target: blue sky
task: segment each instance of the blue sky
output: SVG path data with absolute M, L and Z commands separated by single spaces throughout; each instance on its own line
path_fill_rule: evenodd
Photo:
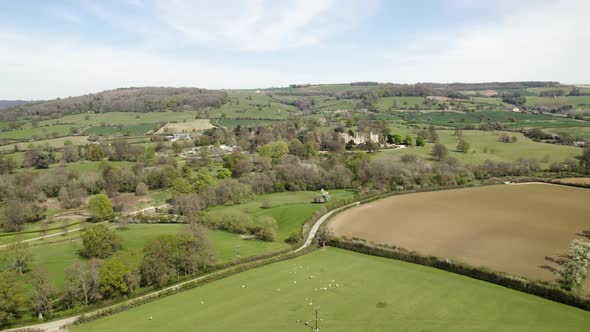
M 0 99 L 46 99 L 71 96 L 128 86 L 194 86 L 208 88 L 250 88 L 284 86 L 293 83 L 329 83 L 367 80 L 385 82 L 469 82 L 523 80 L 554 80 L 570 83 L 590 83 L 590 26 L 587 22 L 590 0 L 487 0 L 428 0 L 406 1 L 388 0 L 262 0 L 238 1 L 138 0 L 22 1 L 0 0 Z

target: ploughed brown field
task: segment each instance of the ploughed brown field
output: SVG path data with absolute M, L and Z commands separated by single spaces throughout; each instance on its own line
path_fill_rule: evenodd
M 573 238 L 590 238 L 590 190 L 549 184 L 525 184 L 521 185 L 500 185 L 393 196 L 353 208 L 336 215 L 328 226 L 338 236 L 356 237 L 382 244 L 388 244 L 425 254 L 445 258 L 533 279 L 554 280 L 557 276 L 552 272 L 558 265 L 553 261 L 568 251 L 569 243 Z
M 590 178 L 563 178 L 558 180 L 559 182 L 569 184 L 577 184 L 590 185 Z

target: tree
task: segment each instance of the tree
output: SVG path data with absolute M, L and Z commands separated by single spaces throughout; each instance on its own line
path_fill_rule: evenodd
M 425 146 L 425 139 L 423 137 L 419 136 L 418 136 L 415 141 L 415 145 L 419 147 L 421 146 Z
M 96 144 L 92 144 L 88 146 L 85 159 L 92 161 L 99 161 L 106 157 L 106 155 L 104 151 L 100 145 Z
M 180 274 L 195 274 L 200 268 L 207 267 L 213 260 L 213 253 L 209 241 L 207 228 L 195 223 L 190 223 L 177 235 L 178 245 L 178 250 L 179 254 L 177 264 L 177 269 Z
M 63 160 L 68 163 L 75 162 L 79 160 L 80 158 L 79 154 L 78 149 L 76 146 L 70 145 L 68 145 L 64 147 L 63 151 L 62 160 Z
M 406 135 L 408 136 L 404 136 L 406 137 L 404 138 L 402 143 L 407 146 L 411 146 L 413 141 L 413 139 L 411 135 Z
M 570 259 L 561 263 L 561 267 L 558 273 L 560 274 L 562 283 L 567 289 L 572 289 L 580 285 L 586 277 L 588 269 L 588 264 L 590 260 L 590 243 L 579 240 L 571 240 L 569 254 Z
M 432 125 L 430 125 L 428 129 L 428 137 L 431 143 L 438 143 L 439 139 L 439 136 L 437 132 L 435 127 Z
M 274 164 L 278 163 L 282 158 L 285 155 L 289 152 L 289 147 L 287 143 L 282 141 L 276 141 L 278 142 L 266 144 L 258 147 L 257 151 L 260 156 L 265 157 L 271 158 L 273 163 Z
M 173 142 L 171 146 L 174 153 L 175 154 L 177 155 L 181 153 L 182 151 L 182 146 L 179 142 L 175 141 L 176 142 Z
M 106 260 L 105 260 L 100 269 L 100 287 L 101 293 L 105 298 L 109 298 L 118 296 L 128 294 L 132 291 L 133 287 L 129 282 L 135 278 L 130 277 L 130 274 L 135 273 L 131 267 L 127 265 L 117 256 L 113 256 Z
M 139 182 L 136 187 L 135 194 L 137 196 L 143 196 L 147 195 L 149 190 L 147 186 L 144 182 Z
M 117 250 L 121 248 L 121 243 L 120 239 L 115 232 L 103 224 L 88 224 L 85 228 L 81 235 L 83 243 L 83 247 L 80 252 L 81 255 L 90 258 L 105 258 L 110 256 Z
M 55 291 L 50 280 L 49 275 L 46 269 L 38 268 L 33 271 L 33 285 L 34 289 L 33 294 L 31 301 L 31 305 L 33 312 L 37 315 L 40 320 L 44 319 L 44 316 L 50 315 L 53 310 L 53 298 L 55 294 Z
M 30 250 L 28 243 L 19 241 L 14 244 L 10 246 L 8 250 L 9 254 L 9 260 L 7 268 L 12 269 L 20 275 L 30 270 L 30 267 L 33 260 L 33 256 Z
M 111 219 L 114 215 L 114 213 L 111 201 L 106 195 L 102 194 L 98 194 L 91 197 L 88 204 L 88 209 L 92 215 L 93 219 L 100 221 L 101 220 L 106 220 Z
M 256 223 L 254 231 L 254 235 L 256 235 L 260 240 L 272 242 L 276 239 L 278 229 L 278 225 L 275 219 L 269 216 L 263 215 L 256 219 Z
M 590 146 L 584 149 L 581 156 L 579 157 L 580 165 L 582 172 L 587 173 L 585 174 L 590 174 Z
M 458 142 L 457 149 L 460 152 L 465 153 L 469 152 L 470 148 L 470 144 L 466 141 L 462 139 Z
M 66 277 L 64 283 L 64 291 L 62 300 L 68 308 L 77 302 L 86 305 L 92 303 L 102 298 L 100 291 L 100 274 L 101 260 L 93 259 L 87 262 L 77 262 L 66 268 Z
M 143 282 L 148 286 L 153 286 L 162 287 L 174 279 L 177 273 L 176 266 L 176 259 L 178 256 L 178 242 L 175 236 L 171 235 L 162 235 L 155 239 L 145 244 L 143 251 L 144 255 L 141 265 L 141 273 Z
M 189 193 L 193 191 L 193 189 L 191 185 L 187 179 L 181 177 L 175 178 L 172 183 L 172 191 L 176 194 L 185 194 Z
M 13 322 L 20 317 L 20 314 L 23 302 L 22 301 L 23 294 L 22 293 L 22 284 L 19 277 L 16 272 L 10 271 L 6 271 L 4 272 L 0 272 L 0 327 L 4 327 Z
M 193 180 L 193 187 L 191 190 L 193 189 L 198 192 L 202 192 L 206 190 L 209 186 L 213 184 L 215 180 L 206 167 L 201 167 L 195 172 L 195 176 Z
M 446 147 L 443 145 L 438 143 L 436 144 L 435 144 L 432 150 L 432 155 L 439 161 L 443 159 L 448 155 L 448 151 Z

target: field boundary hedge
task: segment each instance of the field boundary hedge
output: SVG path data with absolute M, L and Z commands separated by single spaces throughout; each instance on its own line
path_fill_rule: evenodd
M 204 274 L 203 276 L 183 282 L 179 284 L 170 286 L 154 293 L 150 293 L 137 298 L 102 309 L 92 313 L 82 315 L 70 325 L 76 325 L 89 322 L 107 316 L 114 314 L 181 292 L 187 290 L 249 270 L 271 264 L 302 256 L 316 249 L 311 246 L 299 252 L 290 251 L 285 253 L 277 253 L 261 259 L 260 256 L 250 261 L 231 265 L 229 267 L 219 268 L 216 272 Z
M 328 245 L 339 248 L 375 256 L 395 259 L 411 263 L 422 265 L 439 269 L 495 284 L 547 299 L 556 302 L 579 308 L 590 312 L 590 298 L 578 296 L 570 292 L 542 281 L 533 281 L 523 278 L 516 277 L 506 274 L 499 273 L 482 268 L 472 266 L 433 256 L 425 256 L 400 248 L 379 246 L 379 245 L 370 244 L 362 240 L 350 240 L 333 237 L 326 241 Z

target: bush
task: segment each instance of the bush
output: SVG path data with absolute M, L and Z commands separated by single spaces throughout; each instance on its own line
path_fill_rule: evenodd
M 135 195 L 138 196 L 143 196 L 147 195 L 149 190 L 147 186 L 144 182 L 139 182 L 136 187 L 135 191 Z
M 111 219 L 114 215 L 113 207 L 110 199 L 104 194 L 99 194 L 91 197 L 88 204 L 88 208 L 94 220 L 106 220 Z

